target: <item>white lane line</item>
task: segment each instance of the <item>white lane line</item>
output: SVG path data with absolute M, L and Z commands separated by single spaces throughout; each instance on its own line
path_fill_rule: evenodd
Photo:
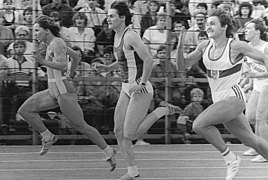
M 219 154 L 219 152 L 217 151 L 135 151 L 135 154 L 163 154 L 161 153 L 170 154 L 175 154 L 182 153 L 189 154 L 206 153 L 215 153 Z M 85 152 L 72 152 L 74 151 L 66 152 L 56 152 L 50 151 L 49 154 L 103 154 L 103 152 Z M 19 153 L 11 152 L 6 152 L 0 153 L 0 155 L 16 155 L 16 154 L 20 155 L 35 154 L 39 154 L 39 152 L 35 152 L 37 151 L 33 152 L 17 152 Z M 232 151 L 235 152 L 245 152 L 243 151 Z M 120 153 L 120 151 L 117 152 Z
M 176 177 L 160 178 L 140 178 L 140 180 L 201 180 L 214 179 L 212 180 L 218 179 L 222 180 L 223 176 L 221 178 L 220 176 L 216 177 L 192 177 L 186 176 L 188 177 Z M 250 180 L 254 179 L 254 180 L 258 179 L 258 180 L 262 179 L 267 180 L 268 176 L 258 176 L 250 177 L 246 177 L 240 176 L 242 177 L 236 177 L 237 180 L 239 179 L 243 180 L 246 179 L 250 179 Z M 117 179 L 91 179 L 85 178 L 87 179 L 57 179 L 60 180 L 119 180 Z
M 6 172 L 23 171 L 81 171 L 88 170 L 103 170 L 108 168 L 102 167 L 97 168 L 95 167 L 89 167 L 87 168 L 57 168 L 49 169 L 51 168 L 44 169 L 40 168 L 32 169 L 27 168 L 23 169 L 0 169 L 0 172 Z M 145 167 L 139 167 L 140 170 L 175 170 L 196 169 L 226 169 L 226 167 L 224 166 L 220 167 Z M 256 167 L 240 167 L 240 169 L 267 169 L 267 167 L 265 166 L 260 166 Z M 117 170 L 124 170 L 127 168 L 119 168 L 118 166 Z

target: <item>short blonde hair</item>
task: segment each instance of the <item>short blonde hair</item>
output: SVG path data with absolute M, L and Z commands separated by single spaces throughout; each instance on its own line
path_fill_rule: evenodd
M 204 92 L 199 88 L 195 88 L 191 90 L 190 95 L 191 93 L 191 98 L 195 95 L 201 95 L 203 97 L 204 96 Z
M 30 30 L 27 26 L 21 25 L 22 26 L 17 26 L 15 30 L 15 34 L 18 34 L 19 31 L 24 31 L 28 33 L 29 34 L 30 34 Z

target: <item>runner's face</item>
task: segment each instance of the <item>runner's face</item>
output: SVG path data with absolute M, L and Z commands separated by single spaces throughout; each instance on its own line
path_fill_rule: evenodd
M 116 28 L 116 27 L 120 26 L 121 23 L 124 22 L 124 19 L 120 18 L 118 14 L 116 9 L 109 9 L 108 12 L 108 16 L 107 20 L 109 28 L 112 29 Z
M 45 30 L 41 27 L 40 26 L 38 23 L 35 23 L 34 26 L 34 31 L 35 39 L 40 42 L 44 42 L 46 37 L 46 30 Z
M 245 28 L 245 39 L 249 41 L 251 41 L 255 36 L 257 32 L 255 28 L 255 27 L 254 23 L 248 23 Z
M 222 34 L 222 33 L 226 33 L 224 31 L 225 28 L 221 27 L 220 21 L 219 21 L 218 17 L 214 16 L 212 16 L 207 19 L 206 27 L 206 31 L 208 35 L 209 39 L 210 38 L 216 37 Z

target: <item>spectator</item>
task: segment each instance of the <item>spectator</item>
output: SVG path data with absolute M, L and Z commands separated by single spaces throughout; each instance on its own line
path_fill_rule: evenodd
M 43 7 L 43 14 L 48 16 L 52 13 L 50 12 L 59 12 L 59 13 L 61 16 L 62 22 L 62 26 L 64 26 L 68 28 L 73 25 L 73 22 L 71 20 L 73 16 L 73 11 L 71 7 L 65 4 L 63 4 L 63 0 L 53 0 L 53 2 L 44 6 Z
M 186 106 L 182 114 L 181 113 L 177 120 L 177 126 L 179 129 L 180 133 L 184 136 L 183 140 L 185 144 L 189 144 L 191 143 L 190 138 L 191 140 L 191 134 L 195 134 L 195 133 L 192 128 L 193 122 L 199 114 L 201 114 L 204 110 L 203 105 L 202 107 L 201 103 L 203 100 L 204 93 L 201 89 L 197 88 L 195 88 L 190 91 L 191 96 L 191 103 Z
M 178 71 L 177 72 L 177 67 L 173 63 L 172 64 L 168 58 L 167 60 L 166 48 L 164 45 L 160 45 L 157 51 L 157 55 L 155 56 L 159 59 L 155 59 L 155 61 L 153 69 L 151 75 L 151 77 L 158 78 L 166 78 L 169 73 L 169 77 L 173 78 L 177 78 L 181 77 Z M 159 82 L 155 82 L 154 81 L 153 86 L 155 89 L 155 103 L 158 104 L 162 101 L 165 101 L 165 82 L 163 81 Z M 180 93 L 176 90 L 177 86 L 175 82 L 171 84 L 171 95 L 172 93 L 171 102 L 176 102 L 176 103 L 180 102 Z M 168 67 L 166 67 L 166 64 L 168 64 Z
M 157 13 L 159 9 L 159 4 L 157 0 L 150 0 L 148 6 L 148 10 L 146 14 L 142 16 L 141 21 L 141 36 L 143 36 L 145 30 L 150 27 L 156 25 L 156 21 L 157 21 L 156 19 Z
M 265 6 L 263 4 L 263 0 L 253 0 L 253 10 L 251 16 L 253 18 L 264 18 L 265 16 Z
M 86 61 L 86 62 L 90 62 L 91 59 L 95 57 L 95 49 L 94 51 L 96 36 L 95 38 L 95 34 L 92 28 L 86 26 L 88 21 L 87 17 L 84 13 L 80 12 L 78 12 L 74 14 L 73 19 L 74 27 L 70 27 L 69 30 L 71 38 L 73 45 L 77 46 L 82 49 L 82 50 L 84 53 L 87 60 Z
M 22 26 L 17 26 L 15 30 L 15 36 L 17 40 L 24 40 L 26 44 L 26 48 L 24 53 L 25 58 L 27 58 L 27 60 L 30 60 L 34 62 L 34 59 L 32 53 L 34 47 L 32 42 L 29 41 L 32 40 L 32 35 L 30 33 L 30 29 L 26 26 L 20 25 Z M 11 43 L 8 48 L 7 50 L 9 55 L 9 57 L 13 56 L 14 52 L 14 43 Z
M 204 3 L 208 5 L 208 13 L 210 12 L 213 4 L 214 2 L 215 4 L 216 0 L 189 0 L 189 4 L 188 5 L 191 16 L 194 17 L 195 15 L 195 10 L 197 9 L 197 5 L 200 3 Z M 220 3 L 218 5 L 222 3 L 220 1 Z
M 28 9 L 26 8 L 30 6 L 31 8 L 33 4 L 33 0 L 22 0 L 20 1 L 16 1 L 16 5 L 15 3 L 16 8 L 18 11 L 20 15 L 20 17 L 22 17 L 25 9 Z M 42 8 L 40 4 L 41 3 L 37 3 L 39 2 L 35 0 L 34 2 L 36 3 L 36 15 L 37 17 L 41 15 L 42 15 Z
M 192 26 L 192 27 L 188 29 L 185 35 L 185 45 L 186 53 L 189 53 L 195 49 L 198 43 L 198 35 L 200 31 L 205 31 L 206 19 L 206 14 L 200 11 L 197 11 L 194 17 L 195 19 L 196 24 Z
M 55 22 L 59 27 L 60 29 L 60 34 L 62 39 L 64 39 L 64 40 L 68 46 L 72 47 L 73 46 L 73 42 L 71 41 L 71 37 L 70 33 L 69 28 L 67 28 L 63 26 L 62 27 L 62 22 L 61 17 L 59 13 L 60 12 L 51 12 L 50 16 Z
M 103 20 L 106 18 L 106 12 L 97 6 L 97 0 L 87 0 L 85 5 L 81 10 L 80 8 L 79 12 L 84 12 L 87 17 L 88 21 L 87 22 L 87 27 L 89 27 L 93 29 L 95 33 L 95 35 L 96 37 L 101 30 Z
M 19 13 L 20 12 L 16 11 L 13 1 L 9 0 L 4 0 L 3 3 L 3 14 L 2 19 L 3 17 L 2 25 L 3 25 L 9 28 L 10 28 L 13 32 L 16 26 L 19 22 L 20 16 L 19 17 Z
M 200 11 L 204 13 L 204 14 L 208 14 L 208 7 L 206 3 L 198 3 L 196 7 L 198 11 Z
M 33 18 L 33 10 L 32 6 L 28 6 L 23 10 L 22 17 L 22 21 L 21 25 L 24 25 L 28 27 L 30 31 L 30 33 L 28 34 L 32 35 Z
M 171 3 L 171 14 L 172 24 L 176 21 L 180 20 L 184 21 L 184 25 L 187 30 L 189 27 L 189 23 L 187 22 L 191 20 L 191 16 L 187 9 L 186 10 L 187 6 L 183 5 L 183 7 L 181 11 L 177 9 L 175 0 L 172 0 Z
M 12 30 L 4 26 L 3 25 L 4 20 L 4 16 L 3 12 L 0 11 L 0 33 L 1 31 L 0 36 L 0 54 L 4 55 L 5 56 L 7 55 L 6 50 L 9 44 L 13 42 L 14 40 L 14 36 Z
M 111 29 L 108 26 L 108 24 L 107 19 L 103 19 L 105 20 L 102 23 L 102 30 L 98 35 L 96 39 L 96 42 L 98 53 L 100 56 L 103 56 L 104 52 L 103 51 L 105 47 L 113 45 L 114 41 L 115 32 Z
M 26 48 L 26 42 L 23 40 L 16 40 L 14 43 L 14 56 L 10 58 L 8 58 L 6 62 L 8 67 L 7 71 L 7 75 L 13 80 L 9 81 L 5 81 L 4 83 L 3 94 L 5 98 L 3 101 L 4 113 L 4 118 L 8 121 L 11 119 L 15 119 L 19 116 L 15 116 L 16 113 L 21 104 L 32 94 L 32 91 L 30 78 L 33 72 L 34 72 L 35 66 L 33 62 L 26 59 L 24 55 Z M 15 77 L 26 77 L 26 79 L 24 80 L 19 80 Z M 19 120 L 21 119 L 16 119 Z
M 238 12 L 236 16 L 234 16 L 234 23 L 236 30 L 237 33 L 240 40 L 245 40 L 244 33 L 245 23 L 248 22 L 253 19 L 251 16 L 252 15 L 253 7 L 250 3 L 246 2 L 244 2 L 239 5 L 239 7 Z
M 166 13 L 162 12 L 161 12 L 157 14 L 157 22 L 155 26 L 152 26 L 145 30 L 143 37 L 143 40 L 152 56 L 156 56 L 158 48 L 162 43 L 162 45 L 166 43 L 167 36 L 166 29 Z

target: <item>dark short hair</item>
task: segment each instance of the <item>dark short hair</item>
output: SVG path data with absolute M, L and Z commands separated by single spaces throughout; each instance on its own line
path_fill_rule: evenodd
M 58 25 L 56 24 L 55 23 L 53 19 L 48 16 L 44 15 L 42 15 L 38 17 L 35 21 L 35 23 L 40 24 L 38 25 L 44 29 L 49 29 L 54 36 L 59 37 L 60 37 L 60 29 Z
M 111 5 L 111 9 L 113 9 L 117 10 L 118 15 L 120 16 L 118 17 L 125 16 L 125 25 L 127 26 L 131 24 L 132 24 L 132 15 L 128 6 L 125 2 L 117 1 L 116 1 Z
M 243 2 L 239 5 L 238 14 L 240 16 L 242 16 L 242 12 L 241 11 L 243 7 L 245 7 L 249 8 L 249 12 L 248 17 L 251 17 L 253 10 L 253 6 L 248 2 Z
M 157 48 L 157 53 L 161 51 L 166 51 L 166 46 L 164 45 L 160 45 L 158 49 Z
M 200 7 L 198 6 L 203 7 L 207 10 L 208 8 L 206 3 L 198 3 L 196 7 Z
M 31 12 L 31 14 L 33 10 L 32 6 L 26 6 L 26 7 L 23 11 L 23 16 L 25 16 L 26 12 Z
M 15 46 L 19 45 L 23 45 L 26 49 L 26 41 L 24 40 L 15 40 L 14 45 L 13 43 L 13 48 L 15 48 Z

